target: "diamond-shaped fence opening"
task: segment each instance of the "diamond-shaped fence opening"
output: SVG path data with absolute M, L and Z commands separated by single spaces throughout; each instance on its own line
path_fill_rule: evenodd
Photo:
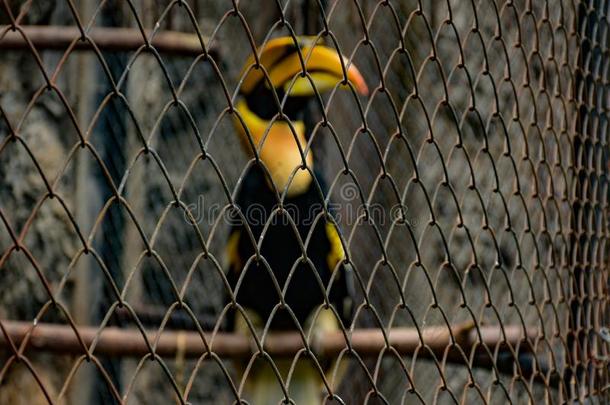
M 267 399 L 302 404 L 301 365 L 310 364 L 320 403 L 452 403 L 601 402 L 608 400 L 608 334 L 609 207 L 608 80 L 610 3 L 602 0 L 330 1 L 322 0 L 217 2 L 204 0 L 43 2 L 2 0 L 0 12 L 0 403 L 265 403 L 250 392 L 267 372 Z M 249 186 L 250 172 L 270 162 L 254 156 L 237 131 L 247 58 L 282 36 L 296 41 L 303 35 L 344 55 L 341 77 L 356 65 L 370 91 L 365 95 L 343 76 L 291 116 L 289 101 L 265 125 L 271 129 L 273 120 L 306 123 L 313 159 L 295 171 L 315 170 L 316 219 L 342 247 L 336 271 L 350 277 L 352 315 L 330 330 L 294 320 L 302 302 L 320 296 L 315 310 L 325 314 L 341 275 L 298 285 L 299 272 L 322 273 L 314 251 L 324 237 L 313 229 L 299 234 L 300 218 L 290 216 L 290 193 Z M 281 290 L 269 319 L 258 320 L 246 311 L 247 328 L 233 331 L 233 322 L 248 305 L 243 297 L 252 281 L 262 284 L 254 301 L 275 300 L 265 292 Z M 283 226 L 266 217 L 260 229 L 242 215 L 240 198 L 258 198 L 263 192 L 277 199 L 273 213 Z M 229 253 L 234 229 L 240 229 L 248 250 L 237 282 L 231 281 Z M 284 270 L 268 265 L 296 250 L 294 262 Z M 289 238 L 272 239 L 275 227 L 295 225 Z M 318 71 L 301 66 L 292 79 L 311 79 Z M 255 62 L 249 67 L 270 82 L 270 73 Z M 248 101 L 273 110 L 273 99 Z M 333 300 L 334 320 L 343 316 Z

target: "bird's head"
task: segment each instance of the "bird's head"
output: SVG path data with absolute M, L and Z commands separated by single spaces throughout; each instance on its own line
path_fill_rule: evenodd
M 368 89 L 364 80 L 357 68 L 333 48 L 321 44 L 311 37 L 289 37 L 281 37 L 269 41 L 258 53 L 259 67 L 253 54 L 250 56 L 242 72 L 242 81 L 240 89 L 240 98 L 236 105 L 236 109 L 241 119 L 236 116 L 235 124 L 245 146 L 251 153 L 253 144 L 267 169 L 275 186 L 281 193 L 288 185 L 287 196 L 299 195 L 307 190 L 312 180 L 310 172 L 303 168 L 303 155 L 308 168 L 313 171 L 313 154 L 307 147 L 308 135 L 305 120 L 308 102 L 316 96 L 316 91 L 321 94 L 349 81 L 355 90 L 362 94 L 368 94 Z

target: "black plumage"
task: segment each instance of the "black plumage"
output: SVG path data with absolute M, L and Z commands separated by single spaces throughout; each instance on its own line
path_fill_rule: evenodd
M 262 169 L 255 165 L 250 168 L 245 176 L 235 203 L 240 208 L 257 243 L 267 225 L 260 251 L 262 259 L 256 260 L 255 249 L 250 236 L 241 220 L 235 219 L 230 235 L 239 234 L 234 251 L 230 256 L 230 269 L 227 276 L 231 286 L 234 290 L 246 265 L 247 269 L 237 292 L 236 300 L 240 305 L 255 311 L 265 323 L 274 309 L 280 302 L 280 297 L 266 264 L 274 275 L 280 289 L 284 289 L 291 270 L 295 267 L 285 294 L 285 302 L 302 327 L 310 315 L 319 305 L 324 303 L 325 290 L 330 286 L 328 293 L 329 303 L 333 305 L 344 323 L 349 321 L 351 309 L 349 273 L 343 264 L 334 265 L 331 260 L 340 248 L 338 237 L 331 237 L 335 226 L 325 218 L 323 201 L 320 192 L 326 193 L 326 187 L 320 176 L 315 176 L 320 190 L 313 181 L 306 192 L 292 197 L 286 197 L 283 203 L 283 210 L 279 211 L 278 195 L 271 189 Z M 294 316 L 284 307 L 275 313 L 271 325 L 273 330 L 295 330 Z M 295 233 L 295 227 L 298 232 L 306 250 L 305 256 Z M 333 271 L 338 272 L 330 284 Z M 229 325 L 234 325 L 233 319 L 229 319 Z M 289 216 L 295 224 L 290 223 Z

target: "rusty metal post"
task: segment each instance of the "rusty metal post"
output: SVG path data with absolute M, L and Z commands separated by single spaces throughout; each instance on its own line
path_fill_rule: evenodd
M 95 94 L 95 74 L 94 55 L 90 53 L 81 53 L 72 57 L 72 62 L 69 67 L 74 71 L 74 78 L 78 102 L 77 106 L 78 124 L 83 132 L 89 127 L 89 123 L 93 114 L 93 101 Z M 83 253 L 74 270 L 74 291 L 71 304 L 75 322 L 79 325 L 90 325 L 92 320 L 92 289 L 94 278 L 92 256 Z M 82 147 L 76 158 L 76 181 L 75 190 L 76 198 L 75 213 L 79 226 L 88 232 L 92 228 L 93 220 L 92 211 L 96 192 L 91 188 L 95 186 L 91 180 L 89 151 Z M 84 368 L 75 376 L 76 380 L 69 392 L 71 403 L 76 404 L 85 398 L 89 398 L 94 379 L 94 375 L 91 368 Z M 81 19 L 87 22 L 94 10 L 94 2 L 90 0 L 83 0 L 78 3 L 78 11 Z

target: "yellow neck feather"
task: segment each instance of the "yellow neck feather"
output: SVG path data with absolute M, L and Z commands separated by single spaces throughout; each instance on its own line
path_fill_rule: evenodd
M 254 145 L 258 152 L 260 157 L 270 174 L 274 184 L 280 193 L 288 186 L 287 196 L 294 196 L 305 192 L 309 187 L 312 181 L 311 173 L 306 169 L 300 169 L 303 163 L 302 156 L 299 147 L 305 156 L 305 162 L 309 170 L 313 171 L 313 154 L 311 150 L 307 150 L 307 142 L 305 138 L 305 127 L 302 121 L 292 121 L 292 129 L 288 122 L 277 120 L 273 122 L 261 119 L 249 109 L 245 101 L 241 100 L 237 104 L 236 108 L 248 129 L 247 132 L 237 117 L 235 119 L 235 124 L 241 136 L 242 143 L 251 155 L 252 149 L 248 137 L 248 132 Z M 291 180 L 294 171 L 294 176 Z

